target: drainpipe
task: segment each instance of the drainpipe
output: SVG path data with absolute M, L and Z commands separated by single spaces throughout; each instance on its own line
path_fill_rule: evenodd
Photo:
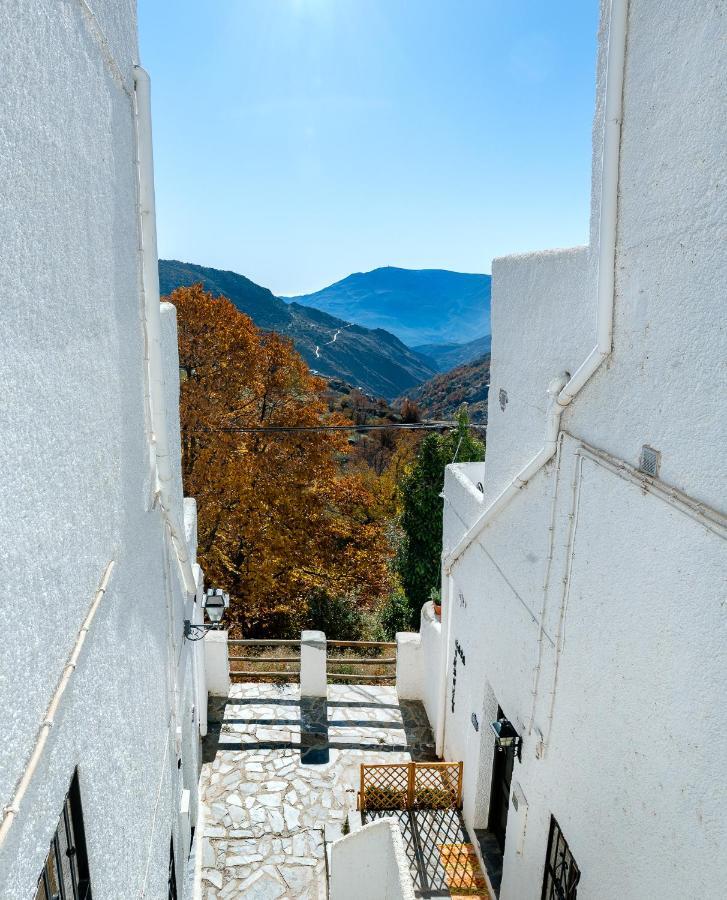
M 451 574 L 455 564 L 489 524 L 510 501 L 555 454 L 562 413 L 611 353 L 612 349 L 619 175 L 624 71 L 627 30 L 628 0 L 612 0 L 609 21 L 606 93 L 602 163 L 601 200 L 598 241 L 599 245 L 597 276 L 597 324 L 596 345 L 573 375 L 565 381 L 558 379 L 551 383 L 549 393 L 557 387 L 557 393 L 552 395 L 547 415 L 544 446 L 482 513 L 472 527 L 460 540 L 443 561 L 443 571 L 447 582 L 451 581 Z M 437 740 L 443 751 L 447 671 L 446 665 L 441 676 L 444 682 L 441 730 Z M 443 585 L 443 593 L 449 598 L 452 589 Z M 449 649 L 447 645 L 443 658 L 446 664 Z
M 602 166 L 602 190 L 599 229 L 599 246 L 597 292 L 597 344 L 576 371 L 560 388 L 548 411 L 544 446 L 483 512 L 468 533 L 464 535 L 445 560 L 445 569 L 448 576 L 457 561 L 490 522 L 528 482 L 555 454 L 561 414 L 610 354 L 612 346 L 617 215 L 619 163 L 628 0 L 612 0 L 609 31 L 604 139 Z
M 184 532 L 174 516 L 171 491 L 173 483 L 170 461 L 162 364 L 160 302 L 153 165 L 151 117 L 150 80 L 147 72 L 139 66 L 134 66 L 137 126 L 139 187 L 145 320 L 152 440 L 156 462 L 156 493 L 172 542 L 186 592 L 192 598 L 196 593 L 196 584 L 188 552 Z

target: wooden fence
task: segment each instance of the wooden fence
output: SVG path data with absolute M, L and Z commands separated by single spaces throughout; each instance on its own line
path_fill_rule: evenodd
M 427 809 L 460 809 L 462 802 L 462 762 L 410 762 L 406 763 L 362 764 L 360 768 L 360 789 L 358 797 L 358 808 L 363 811 Z
M 230 676 L 232 680 L 258 681 L 268 679 L 296 682 L 300 676 L 300 653 L 301 641 L 297 639 L 229 639 L 228 644 L 229 650 Z M 396 675 L 396 642 L 329 640 L 325 643 L 327 647 L 326 668 L 329 682 L 385 682 L 394 683 Z M 282 648 L 281 655 L 276 655 L 277 648 Z

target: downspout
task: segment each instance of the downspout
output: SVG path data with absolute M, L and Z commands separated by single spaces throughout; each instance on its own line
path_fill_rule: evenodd
M 443 561 L 443 572 L 448 583 L 455 564 L 496 516 L 555 454 L 562 413 L 608 357 L 612 351 L 619 175 L 624 73 L 628 10 L 628 0 L 612 0 L 609 21 L 606 92 L 602 162 L 601 203 L 598 234 L 599 248 L 597 274 L 597 324 L 596 345 L 573 375 L 565 381 L 559 379 L 551 383 L 549 393 L 555 389 L 547 414 L 544 446 L 489 505 Z M 447 668 L 442 673 L 444 703 L 436 741 L 443 751 Z M 441 592 L 449 598 L 450 589 L 445 590 Z M 446 663 L 448 646 L 443 655 Z
M 184 534 L 174 514 L 171 492 L 173 480 L 170 464 L 162 363 L 160 301 L 154 184 L 151 115 L 150 80 L 147 72 L 139 66 L 134 66 L 134 79 L 136 99 L 139 187 L 145 320 L 147 346 L 152 440 L 156 462 L 156 493 L 172 542 L 186 592 L 192 598 L 196 593 L 196 584 Z

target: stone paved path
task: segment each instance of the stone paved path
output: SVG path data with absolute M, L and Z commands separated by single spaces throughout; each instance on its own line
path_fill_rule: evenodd
M 208 735 L 205 742 L 200 788 L 205 817 L 202 840 L 202 900 L 250 899 L 259 900 L 325 900 L 325 842 L 340 838 L 342 825 L 349 811 L 355 809 L 361 763 L 431 760 L 435 758 L 431 731 L 422 704 L 397 699 L 395 687 L 329 685 L 328 701 L 300 699 L 298 685 L 248 684 L 233 684 L 229 698 L 210 698 Z

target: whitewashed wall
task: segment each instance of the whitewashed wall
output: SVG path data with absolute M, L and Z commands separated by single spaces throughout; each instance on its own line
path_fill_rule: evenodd
M 370 823 L 349 835 L 331 844 L 331 867 L 330 896 L 332 900 L 414 900 L 415 895 L 407 858 L 397 819 L 387 817 Z
M 0 857 L 0 899 L 13 900 L 33 894 L 74 768 L 78 765 L 94 896 L 165 898 L 170 836 L 179 844 L 176 813 L 183 785 L 176 758 L 182 749 L 184 779 L 196 778 L 196 728 L 191 726 L 190 657 L 182 641 L 183 596 L 157 507 L 152 506 L 152 476 L 144 395 L 143 338 L 132 67 L 136 59 L 135 3 L 106 0 L 38 0 L 21 4 L 4 0 L 0 3 L 1 135 L 0 208 L 0 310 L 2 403 L 0 407 L 0 575 L 6 600 L 0 669 L 0 807 L 8 803 L 30 753 L 47 706 L 109 560 L 117 561 L 109 589 L 99 608 L 40 765 Z M 163 313 L 167 375 L 176 375 L 176 352 L 172 316 Z M 176 385 L 170 382 L 168 419 L 176 419 Z
M 582 871 L 578 900 L 684 896 L 721 896 L 727 873 L 724 777 L 716 761 L 727 758 L 727 714 L 722 696 L 727 652 L 725 637 L 725 532 L 696 521 L 687 507 L 628 477 L 644 443 L 662 451 L 661 481 L 724 513 L 725 363 L 724 298 L 727 294 L 725 163 L 726 134 L 724 48 L 727 20 L 718 5 L 631 0 L 624 93 L 613 355 L 565 413 L 560 453 L 513 501 L 457 564 L 447 653 L 446 756 L 465 759 L 465 818 L 469 826 L 487 825 L 493 745 L 489 727 L 499 704 L 524 738 L 522 763 L 515 764 L 506 850 L 501 898 L 512 900 L 540 898 L 550 814 L 555 815 Z M 564 369 L 572 372 L 595 343 L 594 253 L 579 249 L 496 260 L 493 266 L 493 351 L 486 467 L 453 466 L 445 481 L 445 548 L 452 547 L 468 525 L 542 444 L 547 382 Z M 601 46 L 594 137 L 594 224 L 598 220 L 603 61 Z M 451 710 L 453 647 L 457 640 L 465 657 L 458 661 L 454 714 Z M 585 442 L 616 456 L 618 469 L 582 450 Z M 485 494 L 478 507 L 473 489 L 482 480 Z

